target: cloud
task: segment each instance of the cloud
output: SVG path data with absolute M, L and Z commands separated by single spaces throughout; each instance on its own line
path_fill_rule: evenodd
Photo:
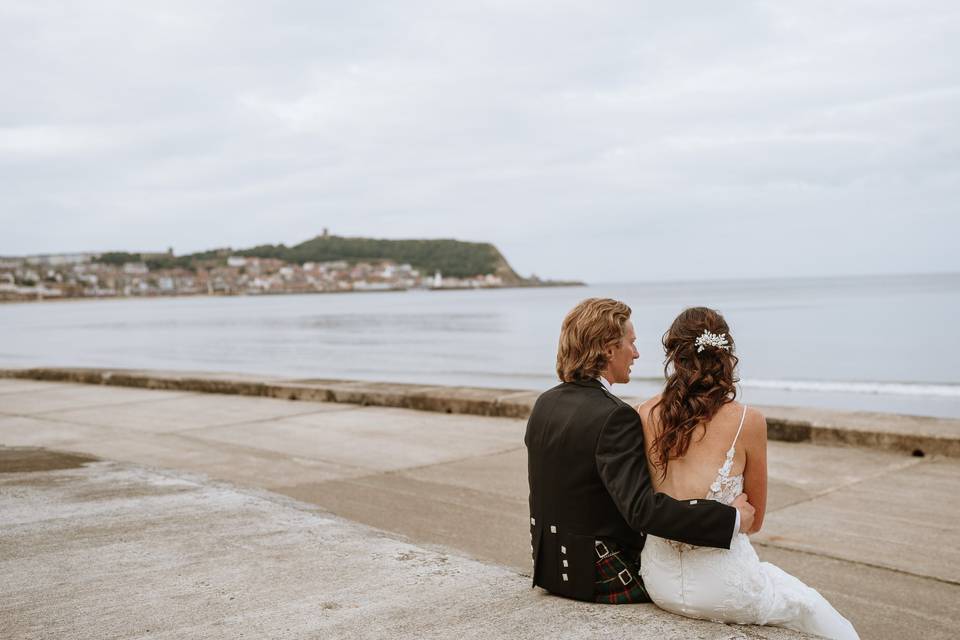
M 956 202 L 960 201 L 960 81 L 956 67 L 960 11 L 949 2 L 802 3 L 719 3 L 411 2 L 407 3 L 95 2 L 77 4 L 39 1 L 5 3 L 0 12 L 0 72 L 10 86 L 0 111 L 0 254 L 115 248 L 192 250 L 306 239 L 328 226 L 335 233 L 387 237 L 455 237 L 496 242 L 521 272 L 590 279 L 673 278 L 958 270 L 960 262 L 947 241 L 957 232 Z

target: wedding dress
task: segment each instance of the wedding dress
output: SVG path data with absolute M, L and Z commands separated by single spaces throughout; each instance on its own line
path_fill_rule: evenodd
M 693 546 L 648 535 L 642 554 L 640 571 L 649 595 L 657 606 L 680 615 L 726 623 L 770 625 L 779 626 L 828 638 L 842 640 L 859 638 L 852 624 L 840 614 L 815 590 L 772 564 L 760 561 L 747 535 L 737 533 L 729 550 Z M 734 457 L 736 441 L 742 428 L 746 410 L 745 406 L 738 431 L 706 498 L 730 505 L 743 489 L 743 475 L 729 476 Z

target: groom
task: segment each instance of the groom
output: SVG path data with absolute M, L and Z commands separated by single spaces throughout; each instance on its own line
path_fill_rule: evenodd
M 631 365 L 638 357 L 629 306 L 616 300 L 593 298 L 582 301 L 563 320 L 558 350 L 557 371 L 562 383 L 539 396 L 528 421 L 525 440 L 528 451 L 530 523 L 534 563 L 533 584 L 556 594 L 581 600 L 609 603 L 650 602 L 639 575 L 639 563 L 646 533 L 699 546 L 728 548 L 736 531 L 747 531 L 753 522 L 753 509 L 742 494 L 732 507 L 708 500 L 677 501 L 664 494 L 653 492 L 646 462 L 641 421 L 636 411 L 612 393 L 611 384 L 628 382 Z

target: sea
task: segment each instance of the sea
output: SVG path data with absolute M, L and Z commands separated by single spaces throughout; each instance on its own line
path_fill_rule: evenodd
M 584 298 L 597 296 L 619 298 L 632 307 L 639 355 L 629 384 L 614 386 L 621 396 L 647 397 L 658 392 L 663 382 L 662 335 L 678 312 L 689 306 L 710 306 L 726 316 L 740 358 L 738 399 L 749 404 L 798 406 L 960 418 L 960 339 L 956 323 L 960 313 L 960 274 L 590 284 L 586 286 L 468 290 L 85 300 L 0 304 L 0 367 L 101 367 L 249 373 L 296 378 L 346 379 L 540 390 L 556 385 L 555 354 L 561 321 L 568 310 Z

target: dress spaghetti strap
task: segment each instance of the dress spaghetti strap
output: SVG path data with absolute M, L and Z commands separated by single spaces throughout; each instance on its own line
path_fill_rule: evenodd
M 741 432 L 744 422 L 747 409 L 747 405 L 744 405 L 742 414 L 740 422 L 738 428 L 738 430 L 732 443 L 728 455 L 735 451 L 735 445 L 738 438 Z
M 708 494 L 708 498 L 721 491 L 722 487 L 729 482 L 729 474 L 732 467 L 735 453 L 735 444 L 741 432 L 745 418 L 747 407 L 745 404 L 738 429 L 730 448 L 726 453 L 725 459 L 723 464 L 718 470 L 716 478 L 710 487 L 711 494 Z

